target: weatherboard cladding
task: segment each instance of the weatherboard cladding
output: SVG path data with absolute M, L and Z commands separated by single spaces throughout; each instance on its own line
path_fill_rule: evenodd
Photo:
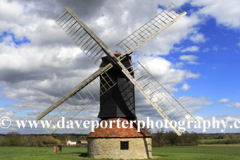
M 122 72 L 120 69 L 115 66 L 108 71 L 108 73 L 112 79 L 116 82 L 117 82 L 117 85 L 115 86 L 103 95 L 100 98 L 100 111 L 98 117 L 103 119 L 116 117 L 120 118 L 121 117 L 126 117 L 130 119 L 136 119 L 135 110 L 135 97 L 134 86 Z M 131 67 L 131 57 L 129 56 L 122 60 L 122 64 L 127 68 Z M 99 67 L 104 67 L 111 62 L 109 57 L 107 56 L 102 58 L 102 62 Z M 116 52 L 112 53 L 117 57 L 122 53 Z M 104 83 L 99 86 L 103 88 Z
M 111 118 L 106 120 L 107 126 L 106 128 L 102 128 L 105 127 L 105 123 L 103 123 L 103 127 L 101 127 L 95 128 L 94 132 L 90 132 L 87 137 L 88 138 L 148 138 L 146 137 L 150 138 L 152 137 L 150 133 L 144 128 L 141 128 L 139 133 L 138 131 L 137 133 L 137 120 L 136 123 L 133 123 L 133 127 L 130 126 L 130 120 L 123 118 L 119 118 L 119 124 L 120 127 L 117 126 L 117 122 L 118 118 Z M 128 124 L 125 124 L 126 129 L 122 127 L 122 122 L 124 121 L 128 121 Z M 112 126 L 110 125 L 110 121 L 112 121 Z M 115 122 L 115 123 L 113 122 L 114 120 Z

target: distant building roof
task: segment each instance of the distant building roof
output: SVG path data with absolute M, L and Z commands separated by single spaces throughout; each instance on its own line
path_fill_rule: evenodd
M 82 140 L 81 139 L 80 144 L 85 145 L 89 144 L 88 143 L 86 140 Z

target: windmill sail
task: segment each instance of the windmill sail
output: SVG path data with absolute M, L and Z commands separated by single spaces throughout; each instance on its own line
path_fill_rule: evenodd
M 58 130 L 57 125 L 57 121 L 61 120 L 62 116 L 63 118 L 64 116 L 66 121 L 71 119 L 81 112 L 95 101 L 114 86 L 116 85 L 116 84 L 108 74 L 107 71 L 113 66 L 110 64 L 106 66 L 102 68 L 101 68 L 73 89 L 51 106 L 42 113 L 37 117 L 37 121 L 43 118 L 46 120 L 51 121 L 51 125 L 53 125 L 49 128 L 46 128 L 50 134 Z M 101 88 L 100 87 L 100 83 L 101 85 L 102 83 Z
M 106 54 L 105 49 L 106 51 L 107 47 L 90 29 L 73 13 L 67 6 L 64 11 L 59 14 L 55 19 L 57 23 L 68 35 L 75 43 L 75 44 L 79 46 L 81 50 L 85 53 L 94 64 L 105 54 Z
M 129 54 L 145 43 L 152 38 L 162 31 L 181 18 L 186 15 L 186 12 L 184 12 L 174 4 L 172 4 L 166 8 L 161 12 L 154 17 L 153 18 L 138 29 L 124 39 L 120 42 L 117 45 L 125 51 L 125 54 Z
M 190 121 L 190 119 L 193 124 L 196 120 L 176 99 L 150 74 L 139 62 L 138 62 L 132 67 L 134 68 L 132 71 L 127 69 L 123 69 L 124 74 L 128 77 L 137 88 L 144 96 L 156 110 L 169 124 L 176 133 L 177 133 L 180 137 L 181 133 L 178 129 L 171 121 L 175 120 L 177 122 L 181 120 Z M 131 72 L 134 72 L 134 77 L 131 76 Z

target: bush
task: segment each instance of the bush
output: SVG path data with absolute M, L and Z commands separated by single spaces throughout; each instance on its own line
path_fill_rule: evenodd
M 240 140 L 237 138 L 232 138 L 230 139 L 226 139 L 220 140 L 210 141 L 202 142 L 202 144 L 209 144 L 207 145 L 214 144 L 239 144 L 240 142 Z
M 31 147 L 29 146 L 36 147 L 53 146 L 61 144 L 59 140 L 54 138 L 51 136 L 22 136 L 20 133 L 16 132 L 10 132 L 5 136 L 0 136 L 0 146 L 24 146 Z

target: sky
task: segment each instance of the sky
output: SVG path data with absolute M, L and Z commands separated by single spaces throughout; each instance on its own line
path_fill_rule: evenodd
M 199 120 L 210 120 L 214 117 L 219 120 L 233 122 L 240 119 L 240 75 L 238 71 L 240 67 L 240 17 L 240 0 L 233 0 L 227 3 L 223 0 L 171 0 L 124 0 L 120 1 L 100 0 L 96 1 L 90 0 L 81 0 L 77 1 L 69 0 L 36 1 L 24 0 L 20 1 L 8 0 L 0 0 L 0 7 L 0 118 L 6 116 L 13 120 L 35 120 L 39 114 L 98 69 L 98 65 L 94 65 L 55 22 L 54 19 L 65 7 L 69 7 L 108 47 L 112 52 L 116 51 L 123 52 L 116 44 L 148 21 L 164 8 L 173 3 L 185 11 L 187 15 L 166 29 L 142 46 L 133 52 L 132 57 L 133 62 L 139 61 L 165 87 L 169 90 L 180 103 L 195 117 Z M 136 112 L 138 118 L 151 117 L 162 119 L 140 94 L 136 91 Z M 87 108 L 79 117 L 79 119 L 96 119 L 99 111 L 99 103 Z M 9 129 L 0 129 L 0 134 L 15 131 L 22 133 L 45 133 L 45 129 L 18 129 L 15 122 Z M 75 133 L 89 133 L 88 129 L 81 129 L 68 132 Z M 228 133 L 239 132 L 239 129 L 231 129 L 227 127 L 224 132 Z M 208 133 L 221 132 L 217 129 L 209 129 Z M 189 131 L 201 132 L 203 131 L 193 129 Z

